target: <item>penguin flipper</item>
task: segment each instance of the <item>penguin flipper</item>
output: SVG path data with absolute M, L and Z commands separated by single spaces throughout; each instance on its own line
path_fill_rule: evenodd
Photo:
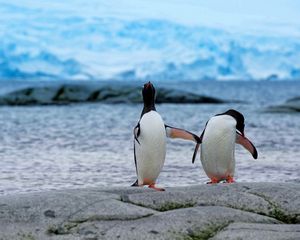
M 201 142 L 200 138 L 196 135 L 190 132 L 183 129 L 176 128 L 166 125 L 165 124 L 166 133 L 167 137 L 172 138 L 179 138 L 187 140 L 189 140 L 193 141 L 197 143 L 201 143 Z
M 200 143 L 197 143 L 195 147 L 194 154 L 193 152 L 192 163 L 194 164 L 196 156 L 200 146 Z
M 236 132 L 237 133 L 236 138 L 236 143 L 240 144 L 241 145 L 251 153 L 254 159 L 257 159 L 258 155 L 258 153 L 255 147 L 251 141 L 242 135 L 240 133 Z
M 202 143 L 203 136 L 206 128 L 207 122 L 205 126 L 205 127 L 202 133 L 199 138 L 199 142 L 196 144 L 194 152 L 192 159 L 192 163 L 194 164 L 197 153 L 201 143 Z
M 140 134 L 140 123 L 138 123 L 136 127 L 135 126 L 133 133 L 134 131 L 134 138 L 138 143 L 139 145 L 140 143 L 138 139 L 138 138 Z
M 196 144 L 192 159 L 192 163 L 194 164 L 197 153 L 199 149 L 200 145 L 202 142 L 203 137 L 205 130 L 205 128 L 199 138 L 199 142 Z

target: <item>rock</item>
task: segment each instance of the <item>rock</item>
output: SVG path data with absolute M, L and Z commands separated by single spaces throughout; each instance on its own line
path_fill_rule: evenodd
M 248 194 L 242 190 L 238 190 L 230 185 L 205 185 L 205 187 L 199 186 L 177 188 L 171 189 L 165 193 L 156 192 L 154 193 L 148 193 L 132 194 L 128 196 L 128 202 L 161 211 L 166 211 L 174 209 L 198 206 L 223 206 L 258 213 L 268 214 L 271 206 L 269 203 L 260 197 L 250 194 Z
M 275 218 L 279 219 L 284 222 L 289 223 L 300 223 L 300 189 L 299 184 L 291 184 L 293 183 L 287 185 L 283 183 L 269 183 L 264 185 L 262 184 L 244 184 L 250 188 L 247 192 L 253 194 L 262 198 L 266 200 L 272 206 L 268 215 L 274 216 Z
M 62 85 L 51 85 L 43 87 L 28 87 L 24 89 L 20 89 L 0 96 L 0 105 L 42 105 L 59 104 L 82 103 L 93 102 L 116 103 L 142 103 L 141 87 L 138 87 L 130 85 L 121 84 L 107 85 L 101 84 L 97 85 L 93 84 L 66 84 Z M 157 94 L 156 103 L 225 103 L 226 101 L 217 98 L 204 96 L 186 91 L 163 87 L 161 88 L 157 88 Z
M 108 193 L 104 194 L 100 194 L 92 190 L 88 192 L 84 190 L 69 190 L 67 191 L 59 191 L 25 194 L 21 194 L 17 196 L 2 196 L 0 199 L 0 239 L 17 239 L 17 235 L 25 234 L 26 235 L 38 236 L 38 239 L 43 239 L 48 228 L 55 226 L 63 222 L 80 209 L 85 209 L 86 207 L 106 199 L 112 200 L 121 198 L 117 195 Z
M 198 207 L 181 209 L 168 211 L 145 218 L 120 224 L 116 227 L 113 227 L 108 230 L 105 235 L 107 239 L 117 239 L 117 236 L 120 236 L 119 239 L 142 239 L 140 238 L 147 239 L 185 239 L 188 237 L 198 237 L 198 238 L 211 235 L 216 231 L 222 228 L 232 222 L 238 221 L 247 222 L 274 223 L 280 223 L 276 220 L 268 217 L 233 209 L 215 206 L 217 207 Z M 101 227 L 103 223 L 96 223 L 97 226 Z
M 99 221 L 104 220 L 132 220 L 140 218 L 149 216 L 154 214 L 158 211 L 156 211 L 138 206 L 132 204 L 124 203 L 118 200 L 112 199 L 108 199 L 110 200 L 105 200 L 100 202 L 96 202 L 96 203 L 89 206 L 76 213 L 70 217 L 69 221 L 74 222 L 95 221 L 95 220 Z
M 45 216 L 48 217 L 55 218 L 55 211 L 51 210 L 46 210 L 44 213 Z
M 40 105 L 51 104 L 53 98 L 55 94 L 59 89 L 58 87 L 38 87 L 36 88 L 27 88 L 14 91 L 1 96 L 0 97 L 0 104 L 3 105 Z
M 267 108 L 267 112 L 279 112 L 277 113 L 284 112 L 300 112 L 300 97 L 296 97 L 288 100 L 283 104 L 275 106 L 270 106 L 272 107 Z
M 163 211 L 180 208 L 198 206 L 223 206 L 275 217 L 280 220 L 287 223 L 300 223 L 300 193 L 299 184 L 290 183 L 289 185 L 277 183 L 250 183 L 248 184 L 233 184 L 198 186 L 175 188 L 171 189 L 165 193 L 148 193 L 132 194 L 128 196 L 127 202 L 129 202 L 143 206 L 152 208 L 156 210 Z
M 300 207 L 300 183 L 241 183 L 234 184 L 203 185 L 173 188 L 167 188 L 165 192 L 159 192 L 146 188 L 95 188 L 45 192 L 39 193 L 20 194 L 15 196 L 0 196 L 0 239 L 117 239 L 241 239 L 299 239 Z
M 212 238 L 211 240 L 241 240 L 239 239 L 248 240 L 254 240 L 252 239 L 261 240 L 296 240 L 300 239 L 300 224 L 292 225 L 282 224 L 278 225 L 270 224 L 265 224 L 243 223 L 232 223 Z
M 158 103 L 225 103 L 226 101 L 219 99 L 211 97 L 203 96 L 196 94 L 179 90 L 169 89 L 163 88 L 159 88 L 158 91 L 156 101 Z
M 15 222 L 22 223 L 45 223 L 62 220 L 67 218 L 74 213 L 74 209 L 81 209 L 101 201 L 108 199 L 111 201 L 115 199 L 121 199 L 118 195 L 109 193 L 103 194 L 96 193 L 92 191 L 88 192 L 79 190 L 67 190 L 69 191 L 64 191 L 24 194 L 20 194 L 17 198 L 14 196 L 2 196 L 0 199 L 0 204 L 1 208 L 0 217 L 2 223 L 11 223 Z

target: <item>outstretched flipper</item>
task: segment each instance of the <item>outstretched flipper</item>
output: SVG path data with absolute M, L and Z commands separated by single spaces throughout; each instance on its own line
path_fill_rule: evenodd
M 199 140 L 201 140 L 196 144 L 192 160 L 193 165 L 194 164 L 197 153 L 199 149 L 200 145 L 202 142 L 203 137 L 205 130 L 205 128 L 200 136 Z
M 138 123 L 136 127 L 134 129 L 134 139 L 140 144 L 139 140 L 138 139 L 138 138 L 140 134 L 140 123 Z
M 258 155 L 258 153 L 255 147 L 250 140 L 246 138 L 246 137 L 237 132 L 236 143 L 240 144 L 241 145 L 251 153 L 254 159 L 257 159 Z
M 190 140 L 195 142 L 198 143 L 200 142 L 200 138 L 196 135 L 190 132 L 183 129 L 176 128 L 166 125 L 165 124 L 166 133 L 167 137 L 172 138 L 179 138 L 187 140 Z

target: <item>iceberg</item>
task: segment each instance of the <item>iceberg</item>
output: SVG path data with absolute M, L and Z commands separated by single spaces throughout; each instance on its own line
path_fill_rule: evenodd
M 98 80 L 199 80 L 288 80 L 300 79 L 300 40 L 293 34 L 265 34 L 261 32 L 235 32 L 221 27 L 196 24 L 188 24 L 163 17 L 159 18 L 151 16 L 142 18 L 140 13 L 138 17 L 124 17 L 124 12 L 118 12 L 117 4 L 93 1 L 88 4 L 75 0 L 73 6 L 55 0 L 48 4 L 33 0 L 26 4 L 13 0 L 8 3 L 3 1 L 0 5 L 1 36 L 0 53 L 0 79 L 39 79 Z M 128 7 L 141 3 L 130 1 L 127 7 L 127 14 L 134 10 Z M 108 12 L 108 8 L 116 9 Z

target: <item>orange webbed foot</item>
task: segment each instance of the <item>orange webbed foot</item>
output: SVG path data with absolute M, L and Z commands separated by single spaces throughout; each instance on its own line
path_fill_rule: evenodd
M 153 189 L 157 191 L 165 191 L 165 189 L 161 188 L 159 188 L 155 187 L 155 184 L 151 184 L 150 186 L 149 184 L 149 188 Z
M 213 179 L 212 177 L 210 182 L 207 182 L 207 184 L 215 184 L 219 183 L 218 179 L 214 178 Z
M 233 177 L 232 176 L 228 176 L 226 180 L 226 183 L 235 183 L 235 181 Z

